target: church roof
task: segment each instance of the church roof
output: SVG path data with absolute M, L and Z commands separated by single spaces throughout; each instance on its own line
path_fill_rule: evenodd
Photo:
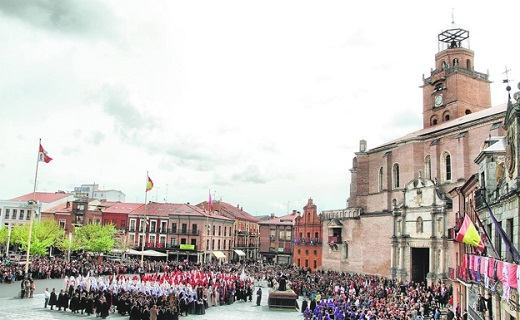
M 470 126 L 472 123 L 498 115 L 507 111 L 507 104 L 502 104 L 494 107 L 485 109 L 481 111 L 472 113 L 435 126 L 426 128 L 413 132 L 374 148 L 369 151 L 372 152 L 382 149 L 387 149 L 396 145 L 399 144 L 414 140 L 420 140 L 433 135 L 438 132 L 447 132 L 451 130 L 459 130 L 462 128 Z

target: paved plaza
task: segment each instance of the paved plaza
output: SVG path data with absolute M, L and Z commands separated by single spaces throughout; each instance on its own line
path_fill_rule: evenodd
M 78 314 L 73 314 L 69 312 L 57 311 L 44 308 L 44 291 L 47 286 L 51 291 L 53 287 L 58 290 L 64 288 L 64 280 L 36 280 L 36 292 L 33 298 L 20 299 L 18 296 L 20 288 L 20 282 L 18 281 L 12 284 L 0 284 L 0 319 L 8 319 L 10 320 L 23 319 L 27 320 L 32 319 L 60 319 L 65 320 L 76 319 L 99 319 L 93 315 L 89 316 Z M 295 311 L 277 310 L 270 310 L 267 305 L 268 295 L 268 288 L 263 288 L 264 293 L 261 306 L 256 306 L 255 301 L 251 302 L 238 301 L 230 305 L 208 308 L 205 315 L 190 315 L 186 317 L 180 317 L 180 319 L 215 320 L 215 319 L 236 320 L 303 320 L 303 315 L 299 312 Z M 106 319 L 128 319 L 128 316 L 121 316 L 116 313 L 111 315 Z M 299 303 L 301 306 L 301 299 Z

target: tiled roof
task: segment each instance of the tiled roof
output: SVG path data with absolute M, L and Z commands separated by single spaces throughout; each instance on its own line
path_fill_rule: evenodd
M 122 213 L 126 214 L 134 212 L 136 210 L 144 205 L 143 203 L 134 203 L 116 202 L 118 203 L 114 203 L 103 211 L 105 213 Z M 107 203 L 102 203 L 103 206 L 107 205 Z
M 132 213 L 137 215 L 158 216 L 162 216 L 167 217 L 170 215 L 194 216 L 203 217 L 207 217 L 217 219 L 230 220 L 227 218 L 219 215 L 206 213 L 203 209 L 197 206 L 189 204 L 183 204 L 161 203 L 150 202 L 146 206 L 146 213 L 145 211 L 145 207 L 144 205 L 140 207 Z
M 295 220 L 299 215 L 296 213 L 292 213 L 279 217 L 275 217 L 267 220 L 261 221 L 260 220 L 259 224 L 264 225 L 276 224 L 281 225 L 293 225 Z
M 43 211 L 46 213 L 65 212 L 71 212 L 72 210 L 72 206 L 69 204 L 65 202 L 63 203 L 62 203 L 52 207 L 45 210 Z
M 31 193 L 11 199 L 11 201 L 23 201 L 36 200 L 45 203 L 50 203 L 62 199 L 69 197 L 72 194 L 61 192 L 50 193 L 48 192 L 36 192 L 35 194 Z
M 229 204 L 221 201 L 219 203 L 221 211 L 225 214 L 227 214 L 239 220 L 244 220 L 258 223 L 260 220 L 257 218 L 238 207 Z
M 370 150 L 370 152 L 375 151 L 378 149 L 385 149 L 394 145 L 408 141 L 416 139 L 432 134 L 436 132 L 443 131 L 452 128 L 458 128 L 463 127 L 472 123 L 472 122 L 484 119 L 495 116 L 507 110 L 507 104 L 502 104 L 494 107 L 485 109 L 481 111 L 476 112 L 445 122 L 435 126 L 419 130 L 398 138 L 376 147 Z

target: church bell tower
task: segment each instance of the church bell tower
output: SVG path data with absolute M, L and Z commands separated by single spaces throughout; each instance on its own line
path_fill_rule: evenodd
M 457 26 L 453 23 L 438 35 L 438 52 L 435 56 L 435 68 L 432 69 L 428 78 L 423 78 L 423 128 L 429 128 L 460 117 L 491 107 L 491 99 L 489 75 L 474 71 L 474 52 L 469 49 L 469 32 Z

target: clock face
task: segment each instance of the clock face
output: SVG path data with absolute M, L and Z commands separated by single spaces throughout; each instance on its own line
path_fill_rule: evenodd
M 439 106 L 442 105 L 443 99 L 442 95 L 438 95 L 435 97 L 434 104 L 435 102 L 435 106 Z

